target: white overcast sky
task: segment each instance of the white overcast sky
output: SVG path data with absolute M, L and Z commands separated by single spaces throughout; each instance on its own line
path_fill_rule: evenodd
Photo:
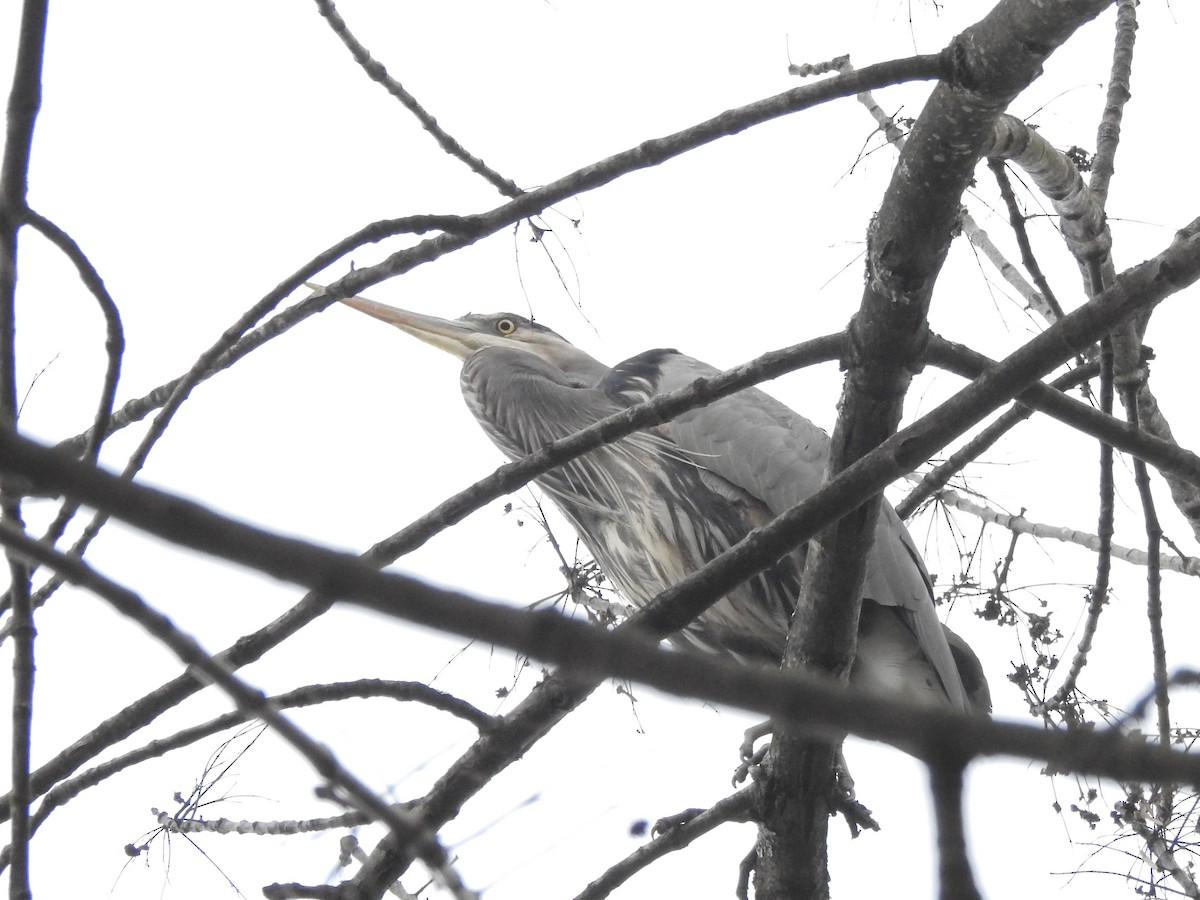
M 320 250 L 373 220 L 423 212 L 472 213 L 498 205 L 496 192 L 438 149 L 400 106 L 366 78 L 309 3 L 54 3 L 29 202 L 72 234 L 92 257 L 122 309 L 127 339 L 122 401 L 183 372 L 244 309 Z M 895 164 L 864 109 L 850 99 L 747 132 L 579 198 L 548 215 L 550 257 L 522 230 L 498 235 L 369 292 L 373 299 L 447 316 L 504 309 L 530 314 L 612 363 L 651 346 L 673 346 L 722 367 L 843 326 L 859 303 L 864 232 Z M 850 53 L 856 65 L 937 49 L 985 9 L 970 3 L 582 3 L 575 0 L 419 4 L 375 1 L 341 4 L 350 27 L 453 135 L 516 183 L 530 188 L 621 150 L 794 85 L 785 66 Z M 495 467 L 501 459 L 462 406 L 454 360 L 341 307 L 307 322 L 197 390 L 151 458 L 144 479 L 263 525 L 358 552 Z M 635 688 L 637 703 L 609 685 L 476 800 L 445 833 L 469 883 L 490 898 L 568 897 L 636 846 L 628 823 L 710 803 L 725 794 L 747 716 Z M 231 892 L 217 865 L 249 897 L 270 881 L 321 881 L 334 870 L 336 837 L 201 837 L 203 856 L 179 837 L 125 868 L 121 848 L 153 827 L 148 810 L 190 790 L 215 740 L 92 790 L 53 817 L 32 846 L 37 895 L 192 898 Z M 1196 9 L 1154 0 L 1141 6 L 1133 92 L 1109 204 L 1118 270 L 1160 251 L 1199 208 L 1189 159 L 1199 135 L 1181 76 L 1200 43 Z M 1115 853 L 1089 858 L 1088 842 L 1108 839 L 1052 812 L 1079 799 L 1076 780 L 1040 778 L 1037 762 L 979 764 L 970 777 L 970 836 L 985 896 L 1127 897 L 1120 875 L 1064 876 L 1079 867 L 1122 873 L 1141 864 Z M 88 595 L 63 591 L 40 615 L 37 762 L 46 759 L 107 715 L 179 671 L 171 657 Z M 494 691 L 514 685 L 514 657 L 351 612 L 337 611 L 245 673 L 269 691 L 335 678 L 430 679 L 491 711 L 511 709 Z M 47 441 L 78 433 L 90 420 L 103 359 L 101 320 L 66 263 L 29 234 L 23 235 L 18 304 L 24 428 Z M 216 650 L 294 603 L 297 591 L 110 526 L 90 557 Z M 835 897 L 932 896 L 935 862 L 921 766 L 889 749 L 852 742 L 847 751 L 863 799 L 885 827 L 852 843 L 832 824 Z M 375 701 L 297 717 L 375 787 L 414 797 L 463 749 L 472 734 L 434 714 Z M 527 517 L 522 528 L 498 501 L 399 563 L 400 570 L 521 605 L 560 589 L 556 561 Z M 970 473 L 999 508 L 1089 532 L 1095 529 L 1094 447 L 1057 424 L 1031 422 Z M 1111 13 L 1081 32 L 1012 108 L 1057 145 L 1092 147 L 1110 59 Z M 961 240 L 941 279 L 930 318 L 935 331 L 1001 357 L 1040 327 Z M 304 818 L 336 811 L 312 796 L 315 775 L 267 738 L 236 764 L 208 818 Z M 1150 683 L 1141 570 L 1117 564 L 1114 611 L 1105 620 L 1086 688 L 1120 706 L 1140 696 Z M 1195 291 L 1166 301 L 1150 327 L 1155 390 L 1183 445 L 1200 447 L 1194 397 Z M 754 830 L 745 825 L 708 838 L 629 883 L 617 897 L 728 896 Z M 1091 557 L 1061 544 L 1024 539 L 1013 577 L 1029 610 L 1047 601 L 1064 632 L 1076 628 Z M 1022 648 L 960 604 L 947 618 L 980 651 L 1002 719 L 1025 716 L 1021 695 L 1006 679 Z M 768 389 L 822 425 L 832 426 L 841 376 L 829 366 L 783 378 Z M 1170 664 L 1195 666 L 1196 581 L 1166 576 Z M 1031 224 L 1043 262 L 1068 309 L 1082 299 L 1074 270 L 1044 217 Z M 959 564 L 949 531 L 925 517 L 912 528 L 944 582 Z M 985 167 L 970 208 L 1005 250 L 1013 247 Z M 956 378 L 929 370 L 913 384 L 906 415 L 919 415 L 959 386 Z M 226 708 L 223 698 L 205 695 L 151 729 L 155 737 Z M 1136 496 L 1121 466 L 1119 542 L 1138 543 Z M 929 88 L 919 85 L 880 92 L 884 110 L 915 117 Z M 0 7 L 0 71 L 11 72 L 18 4 Z M 327 281 L 404 245 L 368 246 L 326 273 Z M 1007 534 L 989 529 L 981 542 L 983 579 L 1008 545 Z M 1196 546 L 1161 495 L 1167 531 L 1190 555 Z M 141 430 L 112 439 L 103 459 L 119 467 Z M 979 525 L 963 520 L 968 545 Z

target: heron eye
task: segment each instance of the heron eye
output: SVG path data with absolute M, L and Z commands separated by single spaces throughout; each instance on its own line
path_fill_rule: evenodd
M 517 327 L 515 323 L 510 319 L 506 318 L 502 318 L 497 321 L 495 326 L 498 333 L 503 336 L 508 336 L 514 333 Z

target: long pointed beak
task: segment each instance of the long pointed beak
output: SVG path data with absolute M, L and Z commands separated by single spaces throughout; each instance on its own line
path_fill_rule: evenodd
M 343 304 L 396 327 L 418 339 L 464 360 L 473 353 L 488 344 L 487 336 L 462 323 L 399 309 L 361 297 L 353 297 L 340 300 Z

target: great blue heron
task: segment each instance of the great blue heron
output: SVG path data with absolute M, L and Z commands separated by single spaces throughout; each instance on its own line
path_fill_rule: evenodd
M 753 529 L 813 494 L 821 484 L 828 452 L 828 436 L 810 422 L 758 389 L 748 389 L 682 415 L 668 423 L 599 448 L 537 478 L 610 578 L 630 601 L 641 606 L 742 539 Z M 514 313 L 468 315 L 453 321 L 396 309 L 364 298 L 349 298 L 343 302 L 464 360 L 460 383 L 468 406 L 490 438 L 513 460 L 658 393 L 680 388 L 718 370 L 674 350 L 660 349 L 641 353 L 610 369 L 551 330 Z M 929 575 L 909 533 L 890 505 L 884 503 L 868 563 L 852 684 L 967 711 L 989 711 L 991 701 L 979 661 L 966 643 L 937 619 Z M 726 595 L 672 640 L 744 659 L 779 664 L 799 589 L 804 557 L 795 552 Z

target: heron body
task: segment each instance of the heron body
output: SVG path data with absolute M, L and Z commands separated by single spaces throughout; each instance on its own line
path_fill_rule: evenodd
M 743 539 L 751 531 L 815 493 L 821 485 L 829 450 L 827 435 L 810 421 L 753 387 L 683 414 L 670 422 L 605 445 L 537 478 L 588 547 L 604 572 L 633 604 L 641 606 Z M 609 368 L 545 327 L 514 314 L 471 315 L 452 321 L 406 312 L 358 297 L 343 302 L 463 359 L 461 385 L 468 406 L 488 435 L 509 458 L 517 459 L 655 395 L 683 387 L 718 370 L 674 350 L 660 349 L 642 353 Z M 990 710 L 988 690 L 979 662 L 965 642 L 937 620 L 929 575 L 909 534 L 890 505 L 884 503 L 868 563 L 852 684 L 968 711 Z M 804 563 L 802 548 L 735 588 L 673 638 L 673 642 L 756 662 L 779 664 L 799 590 Z

